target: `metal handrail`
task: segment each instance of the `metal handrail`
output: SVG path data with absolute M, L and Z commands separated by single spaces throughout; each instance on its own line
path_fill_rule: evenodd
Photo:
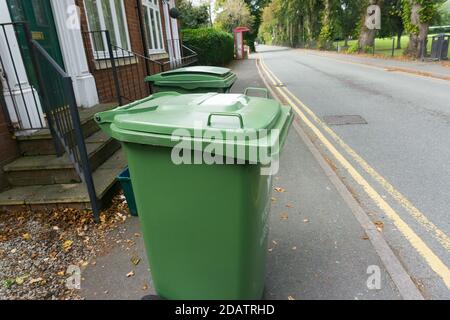
M 32 39 L 31 32 L 27 24 L 24 24 L 26 38 L 39 87 L 41 96 L 43 101 L 44 112 L 46 113 L 50 131 L 54 140 L 58 156 L 62 155 L 61 147 L 66 152 L 81 180 L 86 185 L 95 221 L 99 221 L 99 206 L 96 193 L 89 159 L 83 133 L 71 77 L 67 74 L 38 42 Z M 59 77 L 62 83 L 63 97 L 62 105 L 53 105 L 50 101 L 47 92 L 47 88 L 42 75 L 42 68 L 43 66 L 40 62 L 47 64 L 52 72 Z

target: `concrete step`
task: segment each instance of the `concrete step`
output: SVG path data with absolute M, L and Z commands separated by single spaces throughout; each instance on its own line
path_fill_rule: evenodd
M 9 183 L 12 186 L 23 186 L 44 185 L 76 183 L 81 181 L 72 163 L 67 154 L 59 158 L 54 155 L 24 156 L 9 164 L 3 168 Z M 121 147 L 119 142 L 106 136 L 103 132 L 98 131 L 85 140 L 90 162 L 91 168 L 94 171 Z
M 73 183 L 71 184 L 58 184 L 46 185 L 24 186 L 18 186 L 0 193 L 0 211 L 35 210 L 41 209 L 64 208 L 90 209 L 91 206 L 85 183 Z M 106 204 L 117 191 L 119 187 L 116 178 L 119 173 L 126 167 L 127 162 L 122 150 L 118 150 L 105 162 L 94 171 L 93 176 L 97 197 L 101 205 Z
M 48 129 L 43 129 L 37 131 L 30 135 L 16 137 L 22 155 L 26 156 L 47 155 L 54 155 L 56 154 L 52 137 Z M 100 104 L 91 108 L 79 108 L 80 120 L 84 137 L 87 138 L 99 130 L 98 126 L 95 122 L 93 118 L 96 113 L 114 108 L 117 104 Z

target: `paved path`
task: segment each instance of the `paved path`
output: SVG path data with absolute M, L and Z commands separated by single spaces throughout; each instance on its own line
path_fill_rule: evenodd
M 393 72 L 387 69 L 390 64 L 442 74 L 448 74 L 450 69 L 436 64 L 411 63 L 324 53 L 313 51 L 259 46 L 260 55 L 285 92 L 290 91 L 299 101 L 290 96 L 318 130 L 331 144 L 331 149 L 321 138 L 317 145 L 334 164 L 338 173 L 375 221 L 384 221 L 384 234 L 392 248 L 414 280 L 421 289 L 426 298 L 450 298 L 450 275 L 448 267 L 450 263 L 450 164 L 450 81 L 401 72 Z M 357 115 L 362 117 L 367 124 L 341 125 L 323 125 L 328 116 L 338 116 Z M 309 126 L 305 126 L 312 138 L 317 140 L 317 133 Z M 336 153 L 343 156 L 344 160 L 336 158 Z
M 292 129 L 281 159 L 281 169 L 275 180 L 275 187 L 283 188 L 285 192 L 275 193 L 271 215 L 271 229 L 267 264 L 266 299 L 286 299 L 290 297 L 301 300 L 316 299 L 401 299 L 400 294 L 377 253 L 351 210 L 316 160 L 296 130 Z M 97 259 L 95 266 L 90 265 L 83 273 L 82 294 L 88 299 L 139 299 L 146 294 L 154 293 L 141 238 L 134 235 L 139 229 L 139 220 L 131 217 L 119 232 L 114 235 L 113 248 Z M 232 67 L 239 76 L 239 81 L 232 90 L 241 93 L 247 87 L 264 86 L 257 72 L 255 60 L 234 63 Z M 374 269 L 380 272 L 380 289 L 374 290 L 368 288 L 367 281 Z M 135 267 L 130 260 L 133 256 L 139 256 L 143 260 Z M 127 278 L 126 274 L 134 270 L 134 276 Z M 132 239 L 134 243 L 127 243 L 127 239 Z M 120 244 L 116 243 L 117 239 L 122 240 Z

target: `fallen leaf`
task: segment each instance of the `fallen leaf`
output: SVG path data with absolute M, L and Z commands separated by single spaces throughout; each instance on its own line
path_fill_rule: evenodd
M 309 223 L 309 219 L 304 219 L 303 222 L 306 223 L 304 224 Z
M 273 248 L 269 248 L 268 251 L 271 252 L 273 251 Z
M 16 250 L 15 248 L 10 251 L 12 254 L 13 254 L 17 252 L 17 248 Z
M 13 279 L 5 279 L 0 281 L 0 285 L 5 288 L 8 289 L 15 283 L 15 280 Z
M 21 285 L 23 284 L 26 278 L 26 276 L 21 276 L 23 277 L 16 277 L 15 282 L 16 284 Z
M 277 241 L 273 240 L 272 242 L 274 245 L 278 245 Z
M 291 296 L 288 296 L 288 300 L 295 300 L 295 298 Z
M 275 191 L 279 193 L 284 193 L 285 191 L 285 189 L 278 187 L 274 189 L 276 190 Z
M 382 232 L 384 227 L 384 223 L 381 221 L 375 221 L 374 224 L 375 225 L 377 230 L 380 232 Z
M 293 248 L 292 246 L 292 250 L 297 250 L 297 247 L 295 245 Z
M 148 290 L 148 286 L 149 285 L 145 284 L 142 286 L 142 290 L 144 291 Z
M 72 248 L 73 242 L 72 240 L 66 240 L 63 244 L 63 249 L 66 253 L 67 252 Z
M 22 235 L 22 238 L 27 241 L 31 239 L 31 237 L 29 233 L 26 233 Z
M 44 281 L 44 279 L 39 277 L 39 278 L 33 279 L 32 278 L 29 282 L 30 285 Z
M 369 236 L 365 235 L 360 238 L 363 240 L 369 240 L 370 239 Z
M 135 256 L 134 255 L 131 259 L 131 261 L 134 265 L 138 265 L 140 263 L 141 259 L 139 257 Z
M 289 208 L 293 208 L 293 205 L 291 204 L 287 204 L 286 207 Z
M 65 271 L 63 270 L 64 271 L 60 271 L 56 274 L 59 276 L 64 276 L 65 275 Z
M 278 200 L 276 198 L 272 197 L 271 200 L 272 202 L 276 202 Z
M 286 213 L 282 213 L 280 217 L 281 220 L 288 220 L 289 219 L 289 215 Z
M 125 276 L 128 278 L 132 277 L 136 274 L 134 273 L 136 272 L 132 271 L 130 272 Z

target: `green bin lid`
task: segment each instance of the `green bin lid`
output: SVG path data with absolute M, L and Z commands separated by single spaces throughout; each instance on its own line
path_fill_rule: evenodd
M 129 105 L 97 114 L 95 118 L 101 127 L 113 137 L 121 141 L 142 144 L 169 146 L 175 146 L 179 141 L 173 137 L 182 137 L 199 142 L 203 146 L 212 141 L 235 145 L 255 146 L 269 148 L 280 140 L 284 142 L 285 134 L 293 119 L 293 114 L 290 107 L 283 106 L 274 100 L 248 96 L 241 94 L 221 94 L 215 93 L 182 95 L 172 92 L 166 92 L 157 94 Z M 273 133 L 277 134 L 269 139 L 267 137 Z
M 149 76 L 145 78 L 145 82 L 150 82 L 157 86 L 164 87 L 178 87 L 190 90 L 201 88 L 227 88 L 232 86 L 238 78 L 231 70 L 227 68 L 203 66 L 195 66 L 191 67 L 182 68 Z

